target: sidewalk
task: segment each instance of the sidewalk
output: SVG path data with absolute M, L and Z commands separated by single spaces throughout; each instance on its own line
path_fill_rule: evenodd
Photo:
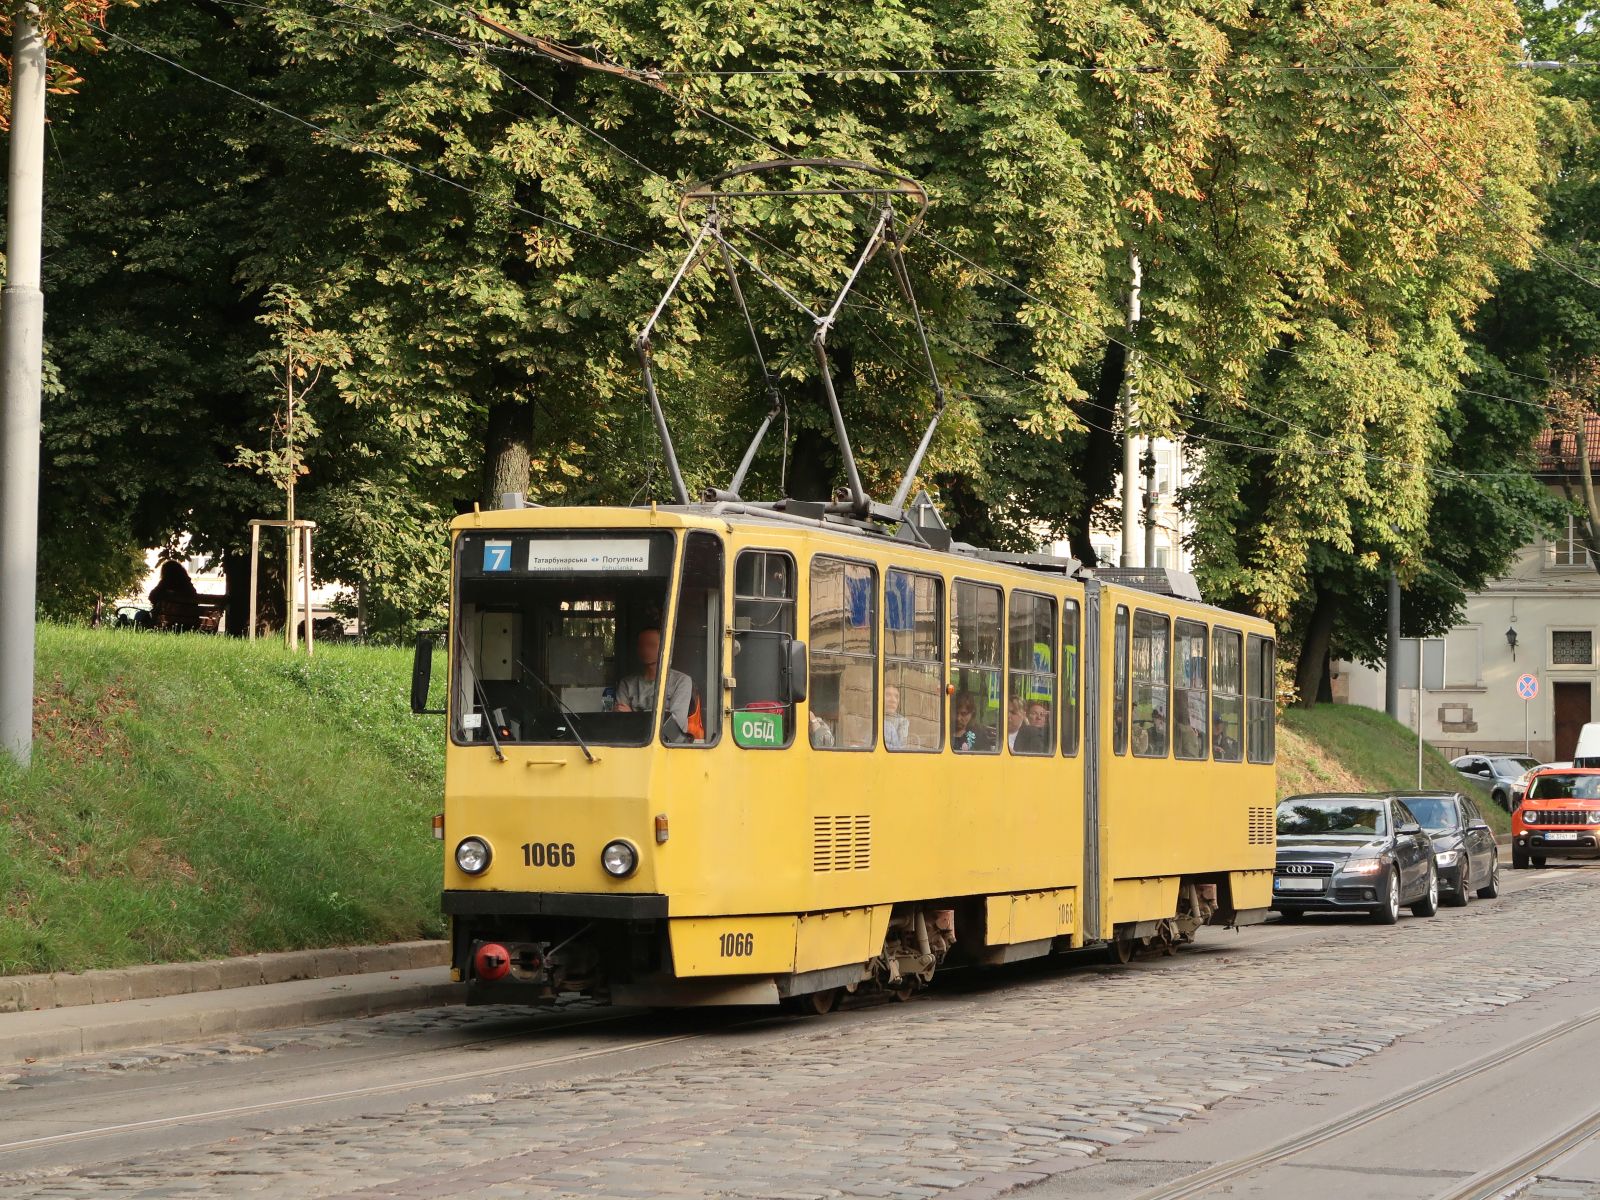
M 451 983 L 446 965 L 356 971 L 352 964 L 379 958 L 399 961 L 442 957 L 431 943 L 418 943 L 401 955 L 386 947 L 349 948 L 335 952 L 305 952 L 323 955 L 324 978 L 304 978 L 317 969 L 315 960 L 301 970 L 301 977 L 262 983 L 264 959 L 268 975 L 286 970 L 285 956 L 264 955 L 242 960 L 87 973 L 77 976 L 0 978 L 0 990 L 21 980 L 54 979 L 61 995 L 83 994 L 84 1002 L 0 1013 L 0 1066 L 145 1045 L 198 1040 L 461 1002 L 465 985 Z M 146 983 L 163 979 L 176 994 L 115 999 L 133 988 L 129 975 Z M 212 979 L 237 979 L 236 986 L 221 986 Z M 186 974 L 195 988 L 176 989 Z M 95 1004 L 89 998 L 97 991 L 107 1001 Z

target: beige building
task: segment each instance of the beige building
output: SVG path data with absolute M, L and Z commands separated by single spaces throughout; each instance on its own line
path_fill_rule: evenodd
M 1600 657 L 1600 577 L 1572 519 L 1557 537 L 1523 548 L 1509 573 L 1469 599 L 1462 622 L 1447 633 L 1444 691 L 1423 693 L 1422 736 L 1449 756 L 1474 751 L 1523 752 L 1524 746 L 1542 761 L 1569 759 L 1581 725 L 1600 716 Z M 1335 664 L 1335 698 L 1381 710 L 1384 706 L 1384 672 L 1348 663 Z M 1545 434 L 1540 449 L 1551 487 L 1557 488 L 1570 459 L 1570 440 Z M 1538 695 L 1524 702 L 1516 688 L 1524 673 L 1538 679 Z M 1402 718 L 1414 722 L 1415 692 L 1401 693 Z M 1590 442 L 1600 453 L 1600 436 Z

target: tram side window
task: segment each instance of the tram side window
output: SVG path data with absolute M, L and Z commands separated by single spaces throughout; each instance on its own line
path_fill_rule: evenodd
M 778 551 L 748 550 L 738 555 L 735 568 L 734 635 L 734 672 L 737 681 L 734 691 L 733 737 L 737 745 L 749 748 L 785 748 L 794 739 L 794 706 L 789 702 L 788 647 L 795 637 L 795 564 L 789 555 Z
M 1017 591 L 1009 596 L 1009 635 L 1007 697 L 1007 739 L 1010 750 L 1018 755 L 1048 755 L 1054 752 L 1055 664 L 1055 601 L 1050 597 Z
M 1128 666 L 1129 632 L 1129 610 L 1124 606 L 1118 606 L 1115 613 L 1113 658 L 1113 750 L 1116 755 L 1125 755 L 1128 750 L 1128 707 L 1129 689 Z
M 1214 760 L 1221 762 L 1241 762 L 1243 757 L 1242 635 L 1235 630 L 1217 629 L 1213 633 L 1212 694 L 1212 747 Z
M 950 635 L 950 655 L 955 693 L 951 701 L 951 748 L 958 753 L 998 753 L 1000 741 L 1002 640 L 1000 588 L 957 580 L 951 588 Z
M 1207 747 L 1209 724 L 1208 701 L 1208 630 L 1204 624 L 1180 619 L 1175 625 L 1174 658 L 1175 666 L 1174 689 L 1174 752 L 1177 759 L 1204 760 L 1208 757 Z
M 1168 752 L 1170 707 L 1169 617 L 1138 610 L 1134 618 L 1131 654 L 1133 686 L 1132 701 L 1132 742 L 1134 756 L 1166 758 Z
M 1253 635 L 1248 638 L 1247 681 L 1248 758 L 1251 763 L 1272 763 L 1275 759 L 1275 677 L 1274 644 L 1270 639 Z
M 876 741 L 876 664 L 877 660 L 876 571 L 871 565 L 818 556 L 812 560 L 810 578 L 810 744 L 817 749 L 871 750 Z
M 942 748 L 945 683 L 943 663 L 943 581 L 939 577 L 892 569 L 887 572 L 884 596 L 884 676 L 882 700 L 882 732 L 885 747 L 891 751 L 936 751 Z
M 1061 660 L 1061 750 L 1064 755 L 1075 756 L 1079 749 L 1079 730 L 1078 717 L 1080 686 L 1079 672 L 1080 618 L 1080 607 L 1077 601 L 1067 600 L 1063 605 Z
M 711 745 L 719 739 L 722 707 L 720 658 L 723 624 L 723 544 L 719 536 L 693 531 L 686 538 L 665 703 L 662 709 L 661 737 L 667 745 Z M 678 703 L 679 677 L 687 681 L 689 696 L 686 712 Z

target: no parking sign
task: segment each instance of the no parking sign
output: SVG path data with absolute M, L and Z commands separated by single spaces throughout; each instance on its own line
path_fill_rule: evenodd
M 1530 701 L 1536 698 L 1539 692 L 1539 682 L 1535 675 L 1524 673 L 1517 679 L 1516 687 L 1518 696 L 1525 701 Z

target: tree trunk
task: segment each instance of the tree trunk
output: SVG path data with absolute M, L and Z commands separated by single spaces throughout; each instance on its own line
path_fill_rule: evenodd
M 1108 344 L 1103 355 L 1098 384 L 1084 405 L 1083 415 L 1088 425 L 1083 446 L 1073 469 L 1084 489 L 1084 501 L 1067 529 L 1073 555 L 1091 569 L 1099 565 L 1091 541 L 1093 516 L 1111 494 L 1119 461 L 1120 438 L 1113 431 L 1116 427 L 1116 410 L 1126 368 L 1126 353 L 1122 345 Z
M 1307 708 L 1316 703 L 1327 673 L 1332 634 L 1338 614 L 1337 598 L 1332 591 L 1319 590 L 1307 627 L 1296 664 L 1296 705 Z
M 1584 416 L 1579 416 L 1574 429 L 1576 453 L 1585 517 L 1582 527 L 1583 539 L 1589 554 L 1589 561 L 1596 570 L 1600 572 L 1600 503 L 1597 499 Z
M 489 408 L 480 499 L 485 508 L 499 508 L 502 494 L 513 492 L 525 495 L 529 492 L 534 428 L 534 406 L 516 399 L 504 399 L 494 402 Z
M 250 561 L 248 552 L 225 550 L 222 556 L 222 566 L 225 582 L 225 623 L 227 635 L 235 637 L 244 637 L 248 634 Z

